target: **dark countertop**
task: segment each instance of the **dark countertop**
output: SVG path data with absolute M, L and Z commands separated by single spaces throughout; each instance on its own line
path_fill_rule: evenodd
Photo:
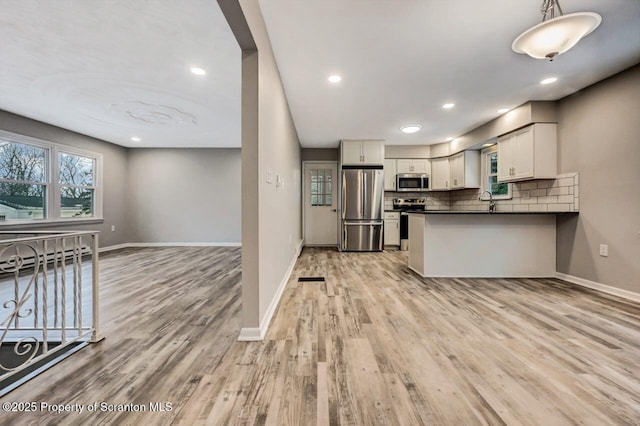
M 541 215 L 539 214 L 548 215 L 578 215 L 580 212 L 566 212 L 544 211 L 519 211 L 515 212 L 511 211 L 495 211 L 491 212 L 487 210 L 478 211 L 464 210 L 465 211 L 457 210 L 428 210 L 426 211 L 413 211 L 407 213 L 416 214 L 443 214 L 466 215 L 472 214 L 473 215 Z

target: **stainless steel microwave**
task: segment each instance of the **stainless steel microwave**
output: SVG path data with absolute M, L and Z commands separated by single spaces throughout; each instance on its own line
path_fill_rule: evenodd
M 430 180 L 428 174 L 420 174 L 411 173 L 407 174 L 396 174 L 396 191 L 401 192 L 422 192 L 430 190 Z

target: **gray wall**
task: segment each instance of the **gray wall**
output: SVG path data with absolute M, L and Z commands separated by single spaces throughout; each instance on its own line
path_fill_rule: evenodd
M 269 311 L 276 306 L 279 297 L 278 290 L 285 279 L 302 240 L 301 219 L 301 148 L 259 5 L 257 0 L 218 0 L 223 12 L 242 49 L 242 182 L 243 330 L 240 338 L 258 338 L 256 332 L 266 330 Z M 277 174 L 281 177 L 283 185 L 276 185 Z M 273 176 L 273 182 L 267 182 L 267 175 Z
M 241 175 L 240 149 L 129 149 L 128 181 L 128 216 L 130 223 L 135 224 L 129 236 L 129 242 L 142 242 L 161 243 L 174 242 L 241 243 L 240 203 L 241 197 L 240 179 Z
M 339 148 L 303 148 L 301 151 L 301 161 L 339 161 Z
M 560 272 L 627 290 L 640 293 L 640 64 L 626 71 L 585 89 L 558 102 L 559 173 L 579 171 L 580 187 L 580 213 L 578 217 L 569 219 L 559 219 L 557 247 L 557 268 Z M 609 245 L 609 257 L 599 257 L 599 246 L 602 242 Z
M 100 224 L 95 223 L 82 225 L 75 223 L 67 225 L 46 226 L 46 229 L 100 230 L 99 242 L 101 247 L 120 244 L 128 241 L 128 237 L 133 228 L 131 227 L 127 217 L 127 149 L 123 147 L 24 117 L 0 110 L 0 129 L 15 133 L 103 154 L 103 211 L 104 223 Z M 112 224 L 116 227 L 116 231 L 111 231 Z
M 155 243 L 239 243 L 241 239 L 240 200 L 240 149 L 130 149 L 14 114 L 0 110 L 0 129 L 98 153 L 103 154 L 103 223 L 40 225 L 38 229 L 100 230 L 99 242 L 102 247 L 132 242 Z

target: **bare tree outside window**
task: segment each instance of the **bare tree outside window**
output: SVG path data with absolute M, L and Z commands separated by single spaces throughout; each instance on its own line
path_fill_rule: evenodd
M 61 217 L 93 216 L 94 206 L 94 179 L 95 159 L 62 152 L 59 155 L 59 168 L 61 204 Z
M 46 161 L 46 148 L 10 142 L 0 141 L 0 219 L 41 219 L 45 217 L 46 189 L 47 180 Z

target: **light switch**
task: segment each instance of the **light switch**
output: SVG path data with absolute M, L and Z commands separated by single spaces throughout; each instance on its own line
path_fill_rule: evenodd
M 604 257 L 608 257 L 608 245 L 606 244 L 600 244 L 599 251 L 600 256 Z

